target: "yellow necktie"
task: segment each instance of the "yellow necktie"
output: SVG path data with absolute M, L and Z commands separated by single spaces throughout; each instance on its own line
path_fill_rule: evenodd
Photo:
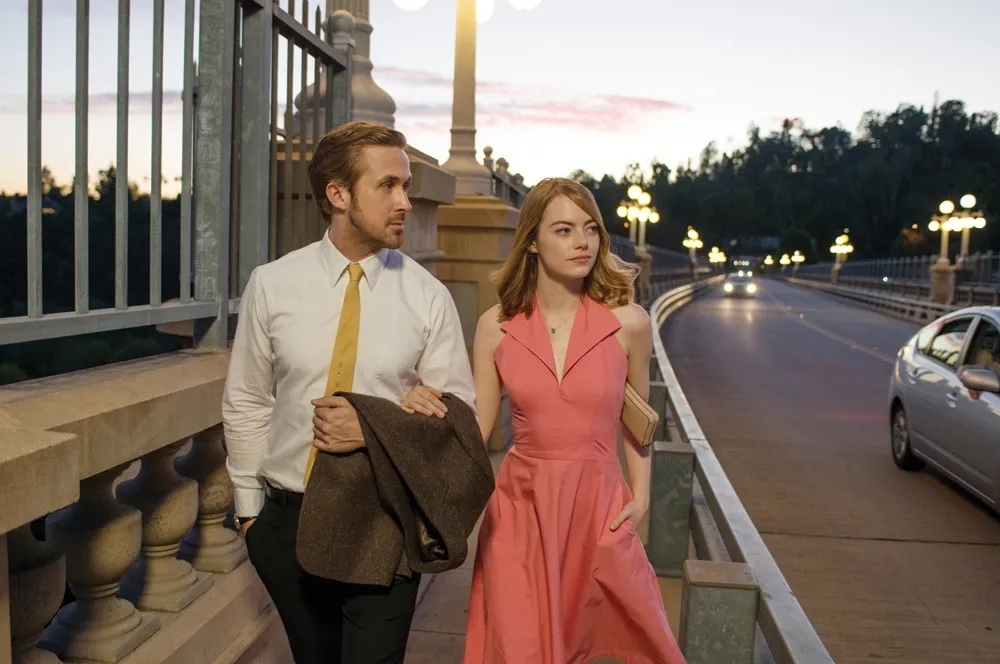
M 339 318 L 338 328 L 330 366 L 325 395 L 329 396 L 339 391 L 351 391 L 356 361 L 360 321 L 360 297 L 359 284 L 364 271 L 360 265 L 352 263 L 348 266 L 349 280 Z M 305 482 L 307 483 L 316 458 L 317 450 L 316 446 L 311 446 L 305 474 Z

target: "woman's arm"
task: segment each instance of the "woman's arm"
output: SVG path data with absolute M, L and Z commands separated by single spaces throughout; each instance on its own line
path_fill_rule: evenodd
M 649 401 L 649 365 L 652 353 L 652 330 L 648 313 L 638 305 L 632 304 L 617 311 L 622 324 L 623 339 L 628 359 L 628 381 L 643 399 Z M 637 518 L 642 516 L 648 508 L 650 497 L 651 448 L 641 446 L 626 429 L 624 433 L 626 459 L 634 500 L 642 510 Z
M 474 340 L 472 364 L 476 401 L 480 427 L 484 442 L 488 440 L 494 430 L 499 414 L 502 384 L 494 360 L 494 353 L 503 335 L 498 318 L 499 307 L 495 306 L 483 313 L 478 322 Z

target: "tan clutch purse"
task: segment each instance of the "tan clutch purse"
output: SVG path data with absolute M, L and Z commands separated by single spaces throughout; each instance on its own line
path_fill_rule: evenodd
M 621 419 L 622 424 L 643 448 L 652 444 L 659 418 L 657 413 L 639 394 L 630 384 L 626 382 L 624 402 Z

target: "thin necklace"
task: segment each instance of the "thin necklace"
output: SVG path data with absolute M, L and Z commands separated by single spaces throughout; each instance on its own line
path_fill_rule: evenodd
M 576 311 L 574 311 L 571 315 L 554 327 L 550 326 L 550 334 L 554 334 L 558 328 L 562 326 L 571 319 L 575 317 Z M 548 319 L 546 317 L 546 323 L 548 323 Z

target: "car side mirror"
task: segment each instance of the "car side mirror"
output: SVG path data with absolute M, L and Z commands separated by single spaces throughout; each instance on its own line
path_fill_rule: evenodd
M 1000 393 L 1000 377 L 992 370 L 967 367 L 963 367 L 959 375 L 962 384 L 968 389 L 983 392 L 996 394 Z

